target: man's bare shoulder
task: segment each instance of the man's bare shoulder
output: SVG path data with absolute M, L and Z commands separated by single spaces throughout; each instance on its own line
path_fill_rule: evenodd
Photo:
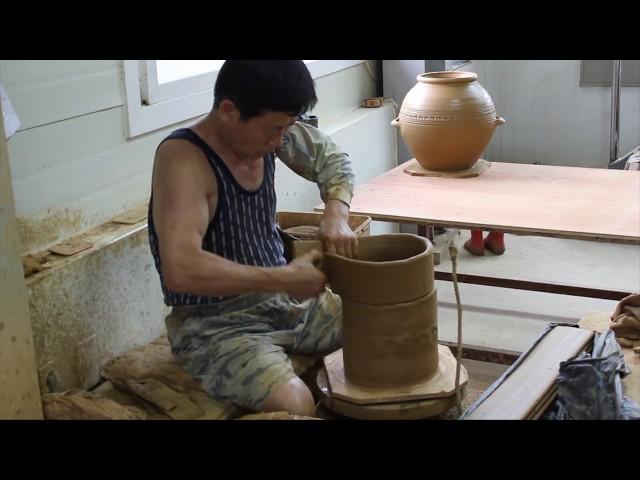
M 181 139 L 171 139 L 163 142 L 158 148 L 155 155 L 155 159 L 156 163 L 171 163 L 192 164 L 197 165 L 202 163 L 207 164 L 206 156 L 205 155 L 200 148 L 187 140 Z
M 184 184 L 199 185 L 204 186 L 208 194 L 215 189 L 214 173 L 208 162 L 205 154 L 201 149 L 187 140 L 179 139 L 171 139 L 164 142 L 158 148 L 156 152 L 154 164 L 154 183 L 162 183 L 169 182 L 174 185 L 177 183 Z
M 211 174 L 211 170 L 207 158 L 202 150 L 187 140 L 177 139 L 166 140 L 158 149 L 156 152 L 154 169 L 157 174 L 168 174 L 173 175 L 176 170 L 185 171 L 207 176 Z

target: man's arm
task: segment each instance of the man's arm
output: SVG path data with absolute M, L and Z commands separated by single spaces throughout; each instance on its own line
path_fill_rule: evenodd
M 220 296 L 259 292 L 284 292 L 301 299 L 317 295 L 323 290 L 327 278 L 313 265 L 319 261 L 320 253 L 316 252 L 298 259 L 285 267 L 258 267 L 239 264 L 202 249 L 202 244 L 212 213 L 209 205 L 217 205 L 216 182 L 212 180 L 213 173 L 204 156 L 197 148 L 185 142 L 171 140 L 164 143 L 158 150 L 154 167 L 153 182 L 153 218 L 159 240 L 160 252 L 164 278 L 167 288 L 175 293 L 188 293 L 196 295 Z
M 283 137 L 283 144 L 276 152 L 279 158 L 292 170 L 303 177 L 318 184 L 321 198 L 325 203 L 325 210 L 323 220 L 320 225 L 320 234 L 327 251 L 351 257 L 357 254 L 357 238 L 348 224 L 349 205 L 353 195 L 355 176 L 348 155 L 340 149 L 330 137 L 314 127 L 297 121 Z

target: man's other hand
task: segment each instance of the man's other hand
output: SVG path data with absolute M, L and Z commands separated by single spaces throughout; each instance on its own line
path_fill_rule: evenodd
M 337 200 L 330 200 L 326 203 L 324 217 L 320 224 L 319 231 L 320 237 L 323 242 L 325 250 L 328 252 L 351 258 L 357 257 L 357 238 L 348 223 L 349 209 L 347 205 Z
M 317 268 L 322 258 L 322 253 L 317 250 L 313 250 L 293 260 L 287 267 L 290 273 L 287 284 L 287 293 L 292 297 L 298 300 L 302 300 L 319 295 L 324 289 L 327 283 L 327 279 L 323 272 Z

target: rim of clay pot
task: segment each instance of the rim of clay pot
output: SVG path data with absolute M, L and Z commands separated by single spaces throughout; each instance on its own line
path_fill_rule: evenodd
M 417 81 L 422 83 L 437 84 L 466 83 L 470 83 L 477 80 L 478 76 L 472 72 L 439 71 L 437 72 L 429 72 L 420 74 L 416 77 Z
M 415 243 L 417 247 L 423 247 L 425 248 L 406 258 L 379 261 L 375 260 L 359 259 L 346 257 L 330 252 L 325 252 L 325 256 L 330 256 L 338 258 L 343 261 L 359 265 L 378 265 L 401 264 L 413 262 L 418 257 L 430 253 L 433 248 L 432 243 L 427 239 L 413 234 L 397 233 L 385 234 L 363 237 L 359 240 L 366 242 L 374 242 L 381 241 L 387 238 L 393 237 L 403 242 Z

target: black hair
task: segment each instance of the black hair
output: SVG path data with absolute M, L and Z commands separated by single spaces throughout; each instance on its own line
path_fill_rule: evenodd
M 218 74 L 214 89 L 214 109 L 217 109 L 221 101 L 225 99 L 231 100 L 239 110 L 242 121 L 269 111 L 286 113 L 292 116 L 298 116 L 312 109 L 317 103 L 314 83 L 309 71 L 302 60 L 227 60 L 222 66 Z

